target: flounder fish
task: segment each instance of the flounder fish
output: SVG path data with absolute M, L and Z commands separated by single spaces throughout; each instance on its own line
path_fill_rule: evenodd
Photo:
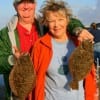
M 72 80 L 69 84 L 72 89 L 78 89 L 78 81 L 83 80 L 90 71 L 93 63 L 94 61 L 93 48 L 93 44 L 88 40 L 83 41 L 78 47 L 75 48 L 75 49 L 72 53 L 69 59 L 69 70 L 72 76 Z
M 9 76 L 9 85 L 10 83 L 11 90 L 16 97 L 19 98 L 16 100 L 25 100 L 25 99 L 35 86 L 36 80 L 36 74 L 33 67 L 34 67 L 32 62 L 30 58 L 30 55 L 27 53 L 28 54 L 24 54 L 20 56 L 20 57 L 15 60 L 15 64 L 12 69 Z

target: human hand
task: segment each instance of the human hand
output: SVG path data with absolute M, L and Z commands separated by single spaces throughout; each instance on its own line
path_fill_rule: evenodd
M 78 38 L 79 41 L 81 42 L 85 40 L 90 40 L 90 42 L 94 43 L 94 37 L 88 30 L 84 29 L 83 29 L 79 35 Z
M 21 54 L 18 48 L 14 46 L 13 48 L 15 52 L 14 55 L 16 58 L 19 58 Z
M 28 55 L 30 53 L 26 52 L 20 52 L 18 48 L 14 46 L 13 48 L 15 52 L 14 54 L 15 58 L 18 58 L 22 55 Z

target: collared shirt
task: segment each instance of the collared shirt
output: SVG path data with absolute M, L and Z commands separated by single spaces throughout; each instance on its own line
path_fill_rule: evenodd
M 21 25 L 18 23 L 17 26 L 18 33 L 19 37 L 20 47 L 20 51 L 23 52 L 30 52 L 31 48 L 34 44 L 34 43 L 37 39 L 38 37 L 38 33 L 36 29 L 35 25 L 33 25 L 30 32 Z

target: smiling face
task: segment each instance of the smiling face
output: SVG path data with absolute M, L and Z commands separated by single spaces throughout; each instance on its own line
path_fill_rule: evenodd
M 49 30 L 53 37 L 57 40 L 64 40 L 68 37 L 66 37 L 66 31 L 67 33 L 66 29 L 67 31 L 67 26 L 69 22 L 69 18 L 67 18 L 65 13 L 63 12 L 65 11 L 58 11 L 54 12 L 50 11 L 47 13 L 47 25 L 49 29 Z
M 21 3 L 15 6 L 15 8 L 19 17 L 19 21 L 25 23 L 33 23 L 34 18 L 35 14 L 35 3 L 29 2 L 21 2 Z

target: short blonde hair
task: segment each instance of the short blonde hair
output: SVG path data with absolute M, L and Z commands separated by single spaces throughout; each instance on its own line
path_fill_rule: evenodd
M 57 12 L 61 11 L 65 12 L 65 14 L 66 18 L 70 17 L 69 18 L 72 16 L 72 12 L 69 6 L 67 5 L 69 4 L 65 2 L 61 0 L 62 1 L 58 0 L 60 1 L 56 0 L 58 1 L 54 0 L 46 0 L 43 4 L 43 5 L 40 10 L 40 14 L 39 19 L 41 23 L 42 24 L 47 25 L 47 14 L 49 11 L 53 12 Z

